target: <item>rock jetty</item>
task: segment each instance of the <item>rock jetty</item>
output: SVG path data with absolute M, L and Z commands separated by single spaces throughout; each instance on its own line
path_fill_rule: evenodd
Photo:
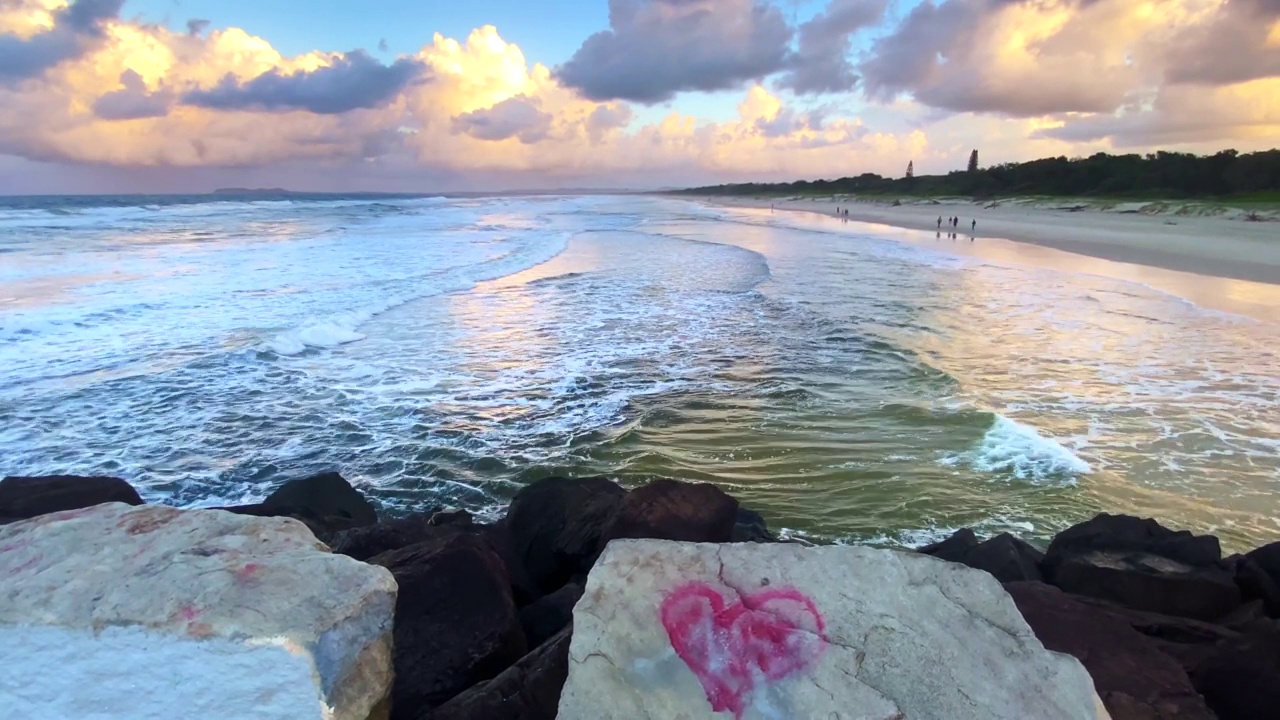
M 550 478 L 523 487 L 499 522 L 481 524 L 464 512 L 435 507 L 389 519 L 337 473 L 291 480 L 259 504 L 191 512 L 143 504 L 126 482 L 110 478 L 10 478 L 0 482 L 0 704 L 17 717 L 79 717 L 66 702 L 95 702 L 92 716 L 109 720 L 149 716 L 204 718 L 359 717 L 429 720 L 619 717 L 796 718 L 1116 718 L 1120 720 L 1273 720 L 1280 717 L 1280 543 L 1224 558 L 1216 538 L 1165 528 L 1154 520 L 1103 514 L 1071 527 L 1040 548 L 1007 534 L 984 539 L 967 530 L 917 552 L 778 543 L 759 516 L 713 485 L 662 480 L 628 491 L 609 478 Z M 189 599 L 199 600 L 201 620 L 183 611 Z M 249 586 L 235 583 L 252 564 Z

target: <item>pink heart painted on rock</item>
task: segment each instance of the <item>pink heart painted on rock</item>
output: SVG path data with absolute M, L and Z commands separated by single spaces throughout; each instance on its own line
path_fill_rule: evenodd
M 674 649 L 699 680 L 715 712 L 730 711 L 739 719 L 758 687 L 812 668 L 826 649 L 823 620 L 812 599 L 792 588 L 771 589 L 741 596 L 738 602 L 728 606 L 719 591 L 705 583 L 697 582 L 678 587 L 665 598 L 660 608 L 661 620 Z

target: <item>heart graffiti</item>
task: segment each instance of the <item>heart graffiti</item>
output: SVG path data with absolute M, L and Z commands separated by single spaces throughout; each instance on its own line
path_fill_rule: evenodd
M 728 605 L 720 592 L 705 583 L 697 582 L 680 586 L 665 598 L 660 609 L 661 620 L 675 651 L 697 677 L 714 712 L 731 711 L 736 719 L 741 717 L 754 692 L 761 687 L 812 668 L 825 650 L 824 622 L 812 599 L 792 588 L 771 589 L 741 596 L 738 602 Z

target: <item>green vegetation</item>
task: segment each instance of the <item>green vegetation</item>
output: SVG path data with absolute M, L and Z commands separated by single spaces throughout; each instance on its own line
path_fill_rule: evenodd
M 1229 199 L 1238 204 L 1271 204 L 1280 202 L 1280 149 L 1244 154 L 1228 149 L 1206 157 L 1187 153 L 1158 152 L 1145 155 L 1109 155 L 1102 152 L 1086 158 L 1050 158 L 978 168 L 976 149 L 970 158 L 970 170 L 930 176 L 916 175 L 909 170 L 905 178 L 887 178 L 871 173 L 831 180 L 801 181 L 789 183 L 744 183 L 686 189 L 680 193 L 704 195 L 831 195 L 838 194 L 868 196 L 970 196 L 980 198 L 1018 196 L 1190 199 Z

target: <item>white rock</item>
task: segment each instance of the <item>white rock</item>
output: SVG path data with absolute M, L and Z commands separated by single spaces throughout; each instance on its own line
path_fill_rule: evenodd
M 808 548 L 792 544 L 697 544 L 650 540 L 618 540 L 610 544 L 589 575 L 585 595 L 575 608 L 569 673 L 559 707 L 560 720 L 727 718 L 925 720 L 1093 720 L 1106 717 L 1086 670 L 1074 658 L 1044 650 L 1000 585 L 987 573 L 917 554 L 855 547 Z
M 110 503 L 90 508 L 46 515 L 0 529 L 0 718 L 124 720 L 269 720 L 360 720 L 386 712 L 391 680 L 391 634 L 396 586 L 388 570 L 329 553 L 303 524 L 292 519 L 251 517 L 213 510 L 189 510 Z

